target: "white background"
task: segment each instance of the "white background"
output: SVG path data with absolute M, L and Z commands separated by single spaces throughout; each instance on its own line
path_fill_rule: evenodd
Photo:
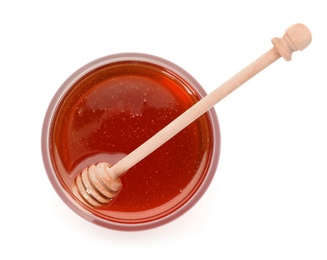
M 327 19 L 324 1 L 313 0 L 239 1 L 234 0 L 224 1 L 144 1 L 29 1 L 2 1 L 0 5 L 0 58 L 1 172 L 0 259 L 229 259 L 327 259 L 327 115 L 326 74 Z M 41 156 L 40 137 L 44 114 L 53 95 L 66 78 L 83 65 L 102 56 L 119 52 L 141 52 L 160 56 L 177 64 L 194 76 L 208 93 L 273 46 L 269 39 L 282 36 L 286 27 L 299 22 L 306 24 L 312 30 L 313 42 L 306 50 L 294 54 L 291 63 L 280 60 L 251 80 L 216 106 L 222 133 L 222 150 L 218 169 L 211 186 L 196 206 L 176 221 L 156 229 L 132 233 L 109 230 L 87 222 L 69 209 L 58 197 L 46 176 Z

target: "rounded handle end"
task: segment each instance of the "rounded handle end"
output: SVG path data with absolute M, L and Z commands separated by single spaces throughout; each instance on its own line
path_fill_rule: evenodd
M 287 29 L 283 37 L 281 38 L 274 38 L 273 37 L 272 42 L 278 52 L 286 61 L 290 61 L 292 57 L 292 53 L 299 50 L 301 51 L 305 49 L 305 48 L 309 46 L 312 40 L 312 35 L 309 29 L 304 25 L 300 23 L 296 24 L 295 24 Z

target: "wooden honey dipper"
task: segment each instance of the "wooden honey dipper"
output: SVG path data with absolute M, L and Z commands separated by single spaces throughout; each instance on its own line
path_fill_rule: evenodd
M 273 38 L 272 41 L 274 47 L 260 57 L 231 78 L 191 107 L 165 127 L 121 160 L 112 166 L 106 162 L 102 162 L 84 169 L 76 178 L 72 188 L 74 195 L 83 203 L 90 206 L 97 207 L 106 204 L 115 197 L 121 188 L 120 176 L 163 144 L 211 108 L 217 103 L 244 83 L 277 60 L 282 57 L 287 61 L 291 60 L 293 51 L 304 50 L 311 42 L 312 38 L 311 33 L 305 25 L 301 24 L 295 24 L 286 30 L 282 38 Z

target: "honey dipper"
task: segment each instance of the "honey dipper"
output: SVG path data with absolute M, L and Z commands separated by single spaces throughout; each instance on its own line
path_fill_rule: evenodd
M 286 30 L 282 38 L 273 38 L 272 41 L 274 47 L 260 57 L 235 75 L 212 92 L 200 100 L 156 134 L 118 162 L 112 166 L 106 162 L 101 162 L 96 165 L 92 165 L 82 171 L 76 178 L 72 188 L 74 195 L 83 203 L 90 206 L 97 207 L 106 204 L 116 196 L 121 188 L 120 176 L 179 132 L 188 125 L 210 109 L 217 103 L 244 83 L 277 60 L 282 56 L 286 61 L 290 61 L 294 51 L 303 50 L 311 43 L 312 37 L 308 28 L 302 24 L 295 24 Z

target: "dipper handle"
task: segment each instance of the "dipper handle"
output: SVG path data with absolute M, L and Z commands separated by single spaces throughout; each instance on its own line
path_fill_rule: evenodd
M 211 108 L 217 103 L 251 78 L 277 60 L 282 57 L 287 61 L 291 61 L 292 52 L 305 49 L 311 42 L 312 38 L 311 33 L 305 25 L 301 24 L 295 24 L 286 30 L 286 32 L 282 38 L 273 38 L 272 41 L 274 47 L 260 57 L 224 83 L 219 87 L 199 101 L 186 111 L 148 140 L 110 168 L 110 174 L 113 178 L 117 178 L 126 171 L 170 139 L 188 125 Z
M 253 62 L 212 92 L 203 98 L 191 107 L 169 124 L 121 160 L 112 166 L 107 163 L 100 163 L 96 165 L 92 165 L 76 177 L 72 190 L 76 197 L 82 202 L 95 207 L 105 204 L 115 197 L 118 193 L 121 187 L 120 176 L 171 138 L 211 108 L 217 103 L 251 78 L 277 60 L 282 57 L 287 61 L 291 60 L 292 52 L 305 49 L 311 42 L 311 34 L 308 28 L 302 24 L 295 24 L 287 30 L 282 38 L 273 38 L 272 41 L 274 47 Z

